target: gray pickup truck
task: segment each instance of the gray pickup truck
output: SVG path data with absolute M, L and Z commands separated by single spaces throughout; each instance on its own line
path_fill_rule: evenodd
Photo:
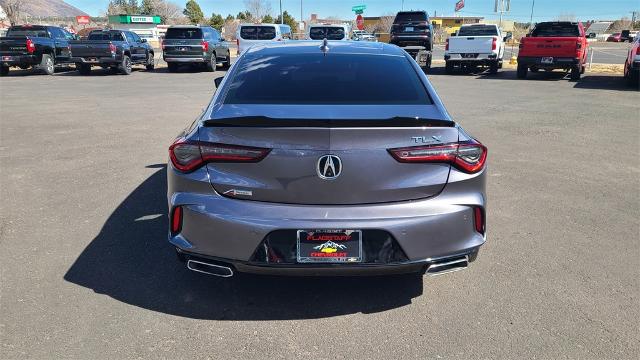
M 105 69 L 111 69 L 113 73 L 120 72 L 127 75 L 132 73 L 132 65 L 144 65 L 147 70 L 154 70 L 154 50 L 146 41 L 133 32 L 129 31 L 115 30 L 97 30 L 90 33 L 86 40 L 70 41 L 69 44 L 71 49 L 72 59 L 80 73 L 87 76 L 91 71 L 91 66 L 100 66 Z

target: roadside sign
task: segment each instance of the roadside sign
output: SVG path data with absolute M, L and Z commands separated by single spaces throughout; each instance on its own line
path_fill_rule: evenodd
M 364 30 L 364 20 L 362 16 L 363 15 L 358 14 L 356 18 L 356 25 L 359 31 L 360 30 Z
M 465 5 L 464 0 L 459 0 L 455 5 L 455 11 L 457 12 L 461 10 Z
M 76 20 L 79 25 L 85 24 L 85 25 L 90 23 L 90 17 L 88 16 L 76 16 Z
M 363 12 L 366 8 L 366 5 L 357 5 L 352 7 L 352 11 L 353 11 L 359 14 Z

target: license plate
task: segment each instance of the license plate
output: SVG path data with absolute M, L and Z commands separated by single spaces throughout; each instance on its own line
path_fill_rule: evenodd
M 183 52 L 187 51 L 187 48 L 186 47 L 182 47 L 179 49 L 182 53 Z
M 405 32 L 412 32 L 414 31 L 414 27 L 405 27 Z
M 468 53 L 466 54 L 462 54 L 462 57 L 465 58 L 476 58 L 477 56 L 477 54 L 472 53 Z
M 2 56 L 2 60 L 5 61 L 12 61 L 13 59 L 13 57 L 11 56 Z
M 97 61 L 97 58 L 93 57 L 91 57 L 86 60 L 89 61 L 93 62 Z
M 362 232 L 359 230 L 298 230 L 297 235 L 297 261 L 300 263 L 357 263 L 362 261 Z
M 541 63 L 544 64 L 553 64 L 554 60 L 554 58 L 552 57 L 544 57 L 541 59 Z

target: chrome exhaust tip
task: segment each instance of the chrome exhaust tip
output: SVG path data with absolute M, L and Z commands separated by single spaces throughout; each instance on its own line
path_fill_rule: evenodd
M 457 258 L 451 259 L 447 259 L 443 261 L 439 262 L 435 262 L 429 265 L 426 271 L 427 274 L 431 276 L 435 276 L 463 270 L 467 268 L 469 263 L 469 258 L 466 254 L 465 256 Z
M 233 276 L 234 274 L 233 270 L 229 267 L 225 266 L 208 263 L 202 261 L 189 259 L 187 262 L 187 268 L 192 271 L 198 272 L 215 276 L 228 278 Z

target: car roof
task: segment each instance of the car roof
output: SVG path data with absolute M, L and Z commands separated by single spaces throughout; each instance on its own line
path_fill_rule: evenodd
M 405 56 L 403 50 L 396 46 L 380 42 L 342 41 L 328 41 L 328 45 L 329 49 L 328 54 L 336 53 L 339 54 L 358 54 L 381 55 L 388 55 Z M 321 53 L 320 46 L 318 40 L 299 40 L 301 41 L 281 42 L 266 42 L 259 44 L 253 46 L 247 50 L 246 54 L 258 54 L 261 56 L 270 55 L 293 54 L 304 54 Z
M 169 29 L 174 28 L 191 28 L 193 29 L 197 28 L 212 27 L 208 25 L 173 25 L 169 27 Z

